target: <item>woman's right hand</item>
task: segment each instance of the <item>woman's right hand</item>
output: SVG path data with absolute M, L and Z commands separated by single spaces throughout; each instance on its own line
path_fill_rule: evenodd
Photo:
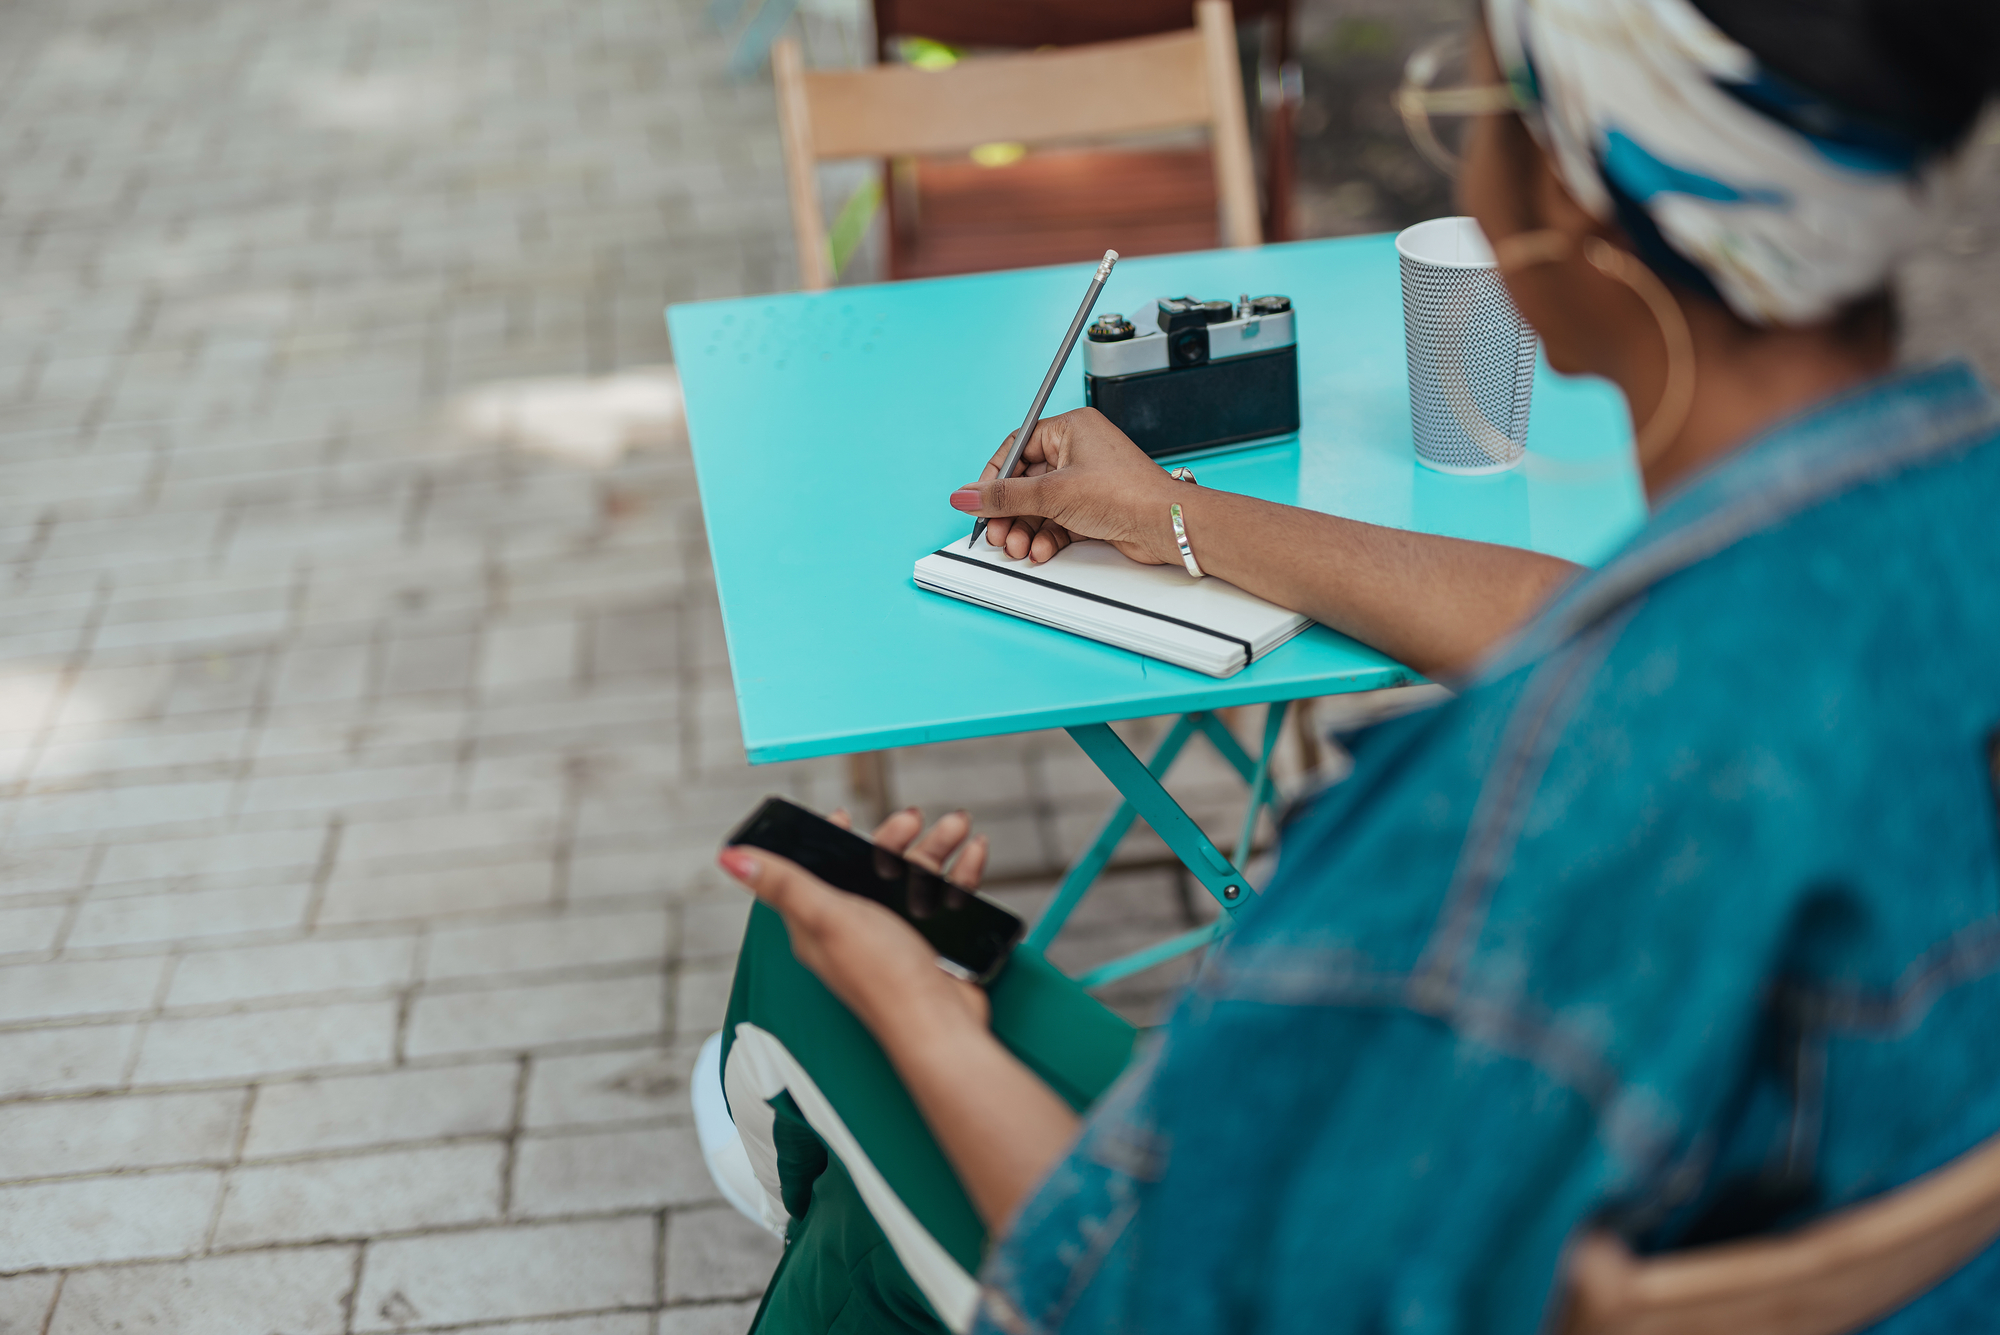
M 950 499 L 955 508 L 988 520 L 987 540 L 1017 559 L 1024 557 L 1037 564 L 1048 560 L 1075 538 L 1105 539 L 1131 559 L 1154 565 L 1179 560 L 1168 517 L 1169 507 L 1181 487 L 1095 408 L 1084 408 L 1040 421 L 1023 455 L 1024 475 L 1002 480 L 997 476 L 1008 446 L 1005 440 L 982 472 L 980 482 L 957 489 Z

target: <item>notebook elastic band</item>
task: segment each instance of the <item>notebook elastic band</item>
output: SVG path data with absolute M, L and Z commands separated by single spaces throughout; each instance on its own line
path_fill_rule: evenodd
M 1005 575 L 1064 593 L 1166 622 L 1236 644 L 1242 648 L 1246 668 L 1252 661 L 1252 647 L 1249 641 L 1203 626 L 1097 594 L 1033 576 L 1013 569 L 969 558 L 941 548 L 934 555 Z

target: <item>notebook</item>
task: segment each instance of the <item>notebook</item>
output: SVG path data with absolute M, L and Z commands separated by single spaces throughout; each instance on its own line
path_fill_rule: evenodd
M 1076 541 L 1042 566 L 1012 559 L 983 541 L 968 550 L 962 542 L 919 558 L 913 573 L 919 587 L 1218 677 L 1229 677 L 1307 628 L 1311 618 L 1276 606 L 1215 577 L 1192 579 L 1180 565 L 1140 565 L 1102 541 Z

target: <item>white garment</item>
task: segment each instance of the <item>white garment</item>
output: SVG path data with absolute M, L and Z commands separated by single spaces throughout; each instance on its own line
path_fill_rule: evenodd
M 1490 34 L 1504 74 L 1529 106 L 1527 119 L 1576 200 L 1601 220 L 1614 213 L 1606 176 L 1645 209 L 1668 244 L 1705 273 L 1737 314 L 1760 326 L 1812 324 L 1886 285 L 1895 263 L 1926 233 L 1938 185 L 1934 159 L 1915 150 L 1901 157 L 1842 141 L 1839 123 L 1859 124 L 1831 104 L 1808 100 L 1829 134 L 1810 135 L 1752 104 L 1766 95 L 1780 100 L 1806 92 L 1765 72 L 1754 55 L 1723 33 L 1686 0 L 1486 0 Z
M 787 1091 L 808 1123 L 840 1160 L 901 1263 L 949 1330 L 962 1333 L 969 1330 L 979 1298 L 979 1284 L 920 1223 L 884 1179 L 829 1101 L 797 1061 L 774 1035 L 748 1023 L 740 1023 L 722 1076 L 738 1134 L 763 1194 L 760 1211 L 766 1224 L 786 1218 L 781 1196 L 774 1128 L 776 1116 L 768 1101 Z

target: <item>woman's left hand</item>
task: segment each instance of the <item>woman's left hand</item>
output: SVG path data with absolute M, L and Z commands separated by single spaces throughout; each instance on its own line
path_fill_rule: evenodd
M 836 889 L 787 859 L 763 850 L 737 846 L 723 850 L 718 864 L 785 919 L 794 953 L 888 1047 L 891 1030 L 939 1022 L 970 1022 L 984 1029 L 989 1011 L 985 992 L 938 969 L 936 950 L 902 919 L 875 901 Z M 970 819 L 963 811 L 950 813 L 924 832 L 921 813 L 913 807 L 893 814 L 874 831 L 874 843 L 942 875 L 951 863 L 950 880 L 967 888 L 977 888 L 988 855 L 986 838 L 970 834 Z M 846 814 L 837 811 L 831 819 L 846 827 Z

